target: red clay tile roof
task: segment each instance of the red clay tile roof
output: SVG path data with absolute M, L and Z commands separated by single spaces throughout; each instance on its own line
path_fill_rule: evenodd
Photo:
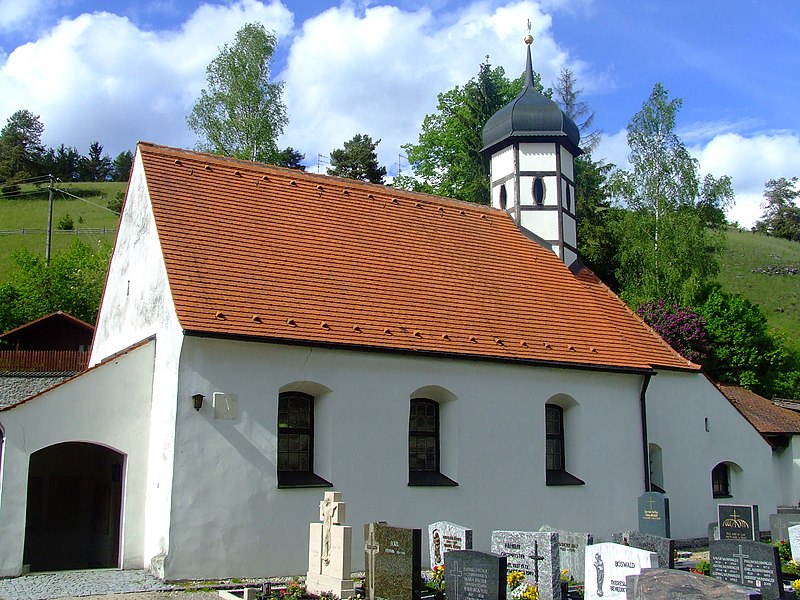
M 185 331 L 201 335 L 242 336 L 269 340 L 640 370 L 658 366 L 680 369 L 697 369 L 660 340 L 592 275 L 576 278 L 553 253 L 524 237 L 504 212 L 482 206 L 360 182 L 141 143 L 139 147 L 178 318 Z
M 777 406 L 771 401 L 753 392 L 738 386 L 717 384 L 720 390 L 737 409 L 753 426 L 761 435 L 776 434 L 800 434 L 800 414 L 792 410 Z

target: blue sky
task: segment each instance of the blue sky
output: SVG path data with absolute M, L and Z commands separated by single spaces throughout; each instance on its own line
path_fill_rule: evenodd
M 513 76 L 523 69 L 525 21 L 533 21 L 535 67 L 549 84 L 564 66 L 574 71 L 605 137 L 594 155 L 620 165 L 626 161 L 625 127 L 658 81 L 684 102 L 677 127 L 705 173 L 732 175 L 738 200 L 728 216 L 748 226 L 757 218 L 764 184 L 770 178 L 800 175 L 800 117 L 797 108 L 800 86 L 800 2 L 789 0 L 761 3 L 749 0 L 677 2 L 582 0 L 503 1 L 397 0 L 393 2 L 273 1 L 240 0 L 236 2 L 165 0 L 146 1 L 0 0 L 0 124 L 16 110 L 27 108 L 43 119 L 46 145 L 65 143 L 85 152 L 91 142 L 98 139 L 112 156 L 142 140 L 190 148 L 197 142 L 184 120 L 205 84 L 205 67 L 245 22 L 260 21 L 277 34 L 280 46 L 272 74 L 284 82 L 290 121 L 281 142 L 304 151 L 310 170 L 317 170 L 317 159 L 360 132 L 382 139 L 378 154 L 391 173 L 408 168 L 399 146 L 416 140 L 423 117 L 435 109 L 436 95 L 474 76 L 485 55 Z

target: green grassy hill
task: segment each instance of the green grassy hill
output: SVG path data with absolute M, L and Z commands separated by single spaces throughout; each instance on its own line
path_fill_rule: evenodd
M 781 333 L 792 348 L 800 351 L 800 243 L 762 235 L 730 229 L 727 238 L 727 245 L 721 260 L 721 272 L 719 278 L 724 290 L 741 294 L 760 307 L 766 316 L 770 327 Z
M 107 204 L 120 192 L 124 193 L 127 183 L 58 183 L 57 188 L 85 200 L 79 200 L 59 192 L 54 193 L 52 251 L 68 248 L 76 237 L 94 247 L 101 240 L 110 245 L 114 242 L 119 216 L 107 209 Z M 25 248 L 44 257 L 46 244 L 46 231 L 48 220 L 48 190 L 44 187 L 22 186 L 19 196 L 11 199 L 0 197 L 0 283 L 7 281 L 15 266 L 12 257 L 16 250 Z M 62 231 L 57 229 L 58 224 L 67 214 L 74 222 L 74 231 Z

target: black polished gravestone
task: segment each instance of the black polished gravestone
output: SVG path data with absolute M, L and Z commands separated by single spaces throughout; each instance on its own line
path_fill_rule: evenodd
M 390 526 L 383 522 L 377 522 L 364 525 L 365 551 L 365 574 L 364 587 L 368 600 L 418 600 L 421 595 L 422 584 L 421 575 L 421 529 L 408 529 Z
M 670 525 L 669 500 L 664 494 L 656 492 L 647 492 L 638 497 L 638 520 L 639 532 L 662 537 L 670 538 Z
M 444 554 L 445 584 L 447 600 L 506 600 L 507 570 L 507 558 L 500 555 L 471 550 L 453 550 Z
M 619 533 L 613 533 L 611 541 L 618 544 L 627 545 L 636 548 L 653 552 L 658 555 L 659 567 L 663 569 L 674 569 L 674 540 L 658 536 L 646 534 L 634 531 L 627 531 Z
M 759 526 L 758 505 L 746 505 L 718 504 L 719 540 L 744 540 L 759 541 L 760 537 Z
M 703 600 L 707 599 L 726 600 L 762 600 L 762 594 L 758 591 L 711 577 L 685 571 L 661 569 L 645 569 L 638 575 L 630 575 L 626 577 L 626 600 Z
M 771 545 L 747 540 L 722 540 L 713 542 L 710 546 L 710 576 L 734 583 L 759 590 L 765 600 L 772 600 L 784 597 L 784 591 L 779 557 L 777 548 Z

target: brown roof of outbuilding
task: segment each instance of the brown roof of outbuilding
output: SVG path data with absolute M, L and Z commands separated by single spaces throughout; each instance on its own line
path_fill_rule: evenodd
M 800 414 L 792 410 L 778 406 L 770 400 L 740 386 L 716 384 L 718 388 L 734 406 L 753 426 L 761 435 L 780 434 L 800 434 Z
M 138 144 L 175 306 L 181 326 L 189 333 L 280 341 L 647 371 L 654 366 L 681 369 L 698 369 L 668 347 L 591 274 L 575 277 L 552 252 L 527 239 L 504 212 L 483 206 L 359 182 L 142 143 Z

